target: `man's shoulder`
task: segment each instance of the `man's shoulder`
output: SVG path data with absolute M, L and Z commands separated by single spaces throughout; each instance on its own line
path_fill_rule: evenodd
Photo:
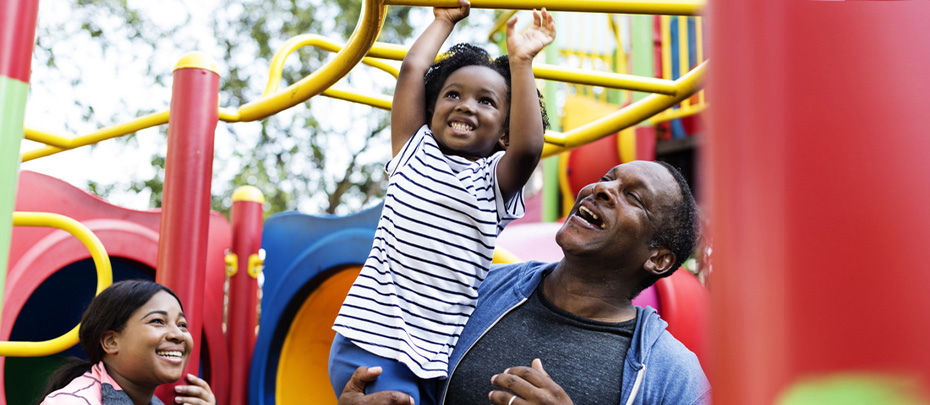
M 697 356 L 682 343 L 666 330 L 661 335 L 652 347 L 647 364 L 647 374 L 652 375 L 646 378 L 647 383 L 651 382 L 654 387 L 659 387 L 664 391 L 662 396 L 665 401 L 671 399 L 673 403 L 694 404 L 701 404 L 708 403 L 710 396 L 710 385 Z

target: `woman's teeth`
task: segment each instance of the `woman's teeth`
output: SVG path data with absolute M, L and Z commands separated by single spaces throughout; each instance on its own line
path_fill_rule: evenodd
M 179 351 L 158 351 L 157 353 L 159 356 L 171 358 L 175 358 L 179 359 L 183 357 L 183 353 Z

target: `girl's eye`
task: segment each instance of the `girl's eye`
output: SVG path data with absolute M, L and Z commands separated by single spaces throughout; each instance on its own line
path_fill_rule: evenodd
M 458 93 L 453 91 L 449 91 L 451 92 L 446 93 L 445 97 L 448 98 L 458 98 Z
M 494 106 L 494 104 L 492 100 L 488 98 L 483 98 L 479 100 L 480 103 L 491 106 Z

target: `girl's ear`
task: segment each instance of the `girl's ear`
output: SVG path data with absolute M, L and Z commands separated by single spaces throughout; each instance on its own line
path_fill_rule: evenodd
M 506 150 L 509 146 L 509 131 L 505 130 L 504 131 L 504 132 L 500 139 L 499 139 L 498 143 L 501 149 Z
M 112 331 L 108 331 L 103 334 L 100 342 L 103 349 L 105 353 L 113 355 L 118 353 L 119 349 L 118 336 L 117 332 Z

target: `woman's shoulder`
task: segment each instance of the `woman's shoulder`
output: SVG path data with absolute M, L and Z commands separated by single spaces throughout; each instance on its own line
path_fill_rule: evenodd
M 81 405 L 102 405 L 101 382 L 99 378 L 94 376 L 92 371 L 88 371 L 82 375 L 73 379 L 69 384 L 62 388 L 47 395 L 40 405 L 70 405 L 74 404 Z

